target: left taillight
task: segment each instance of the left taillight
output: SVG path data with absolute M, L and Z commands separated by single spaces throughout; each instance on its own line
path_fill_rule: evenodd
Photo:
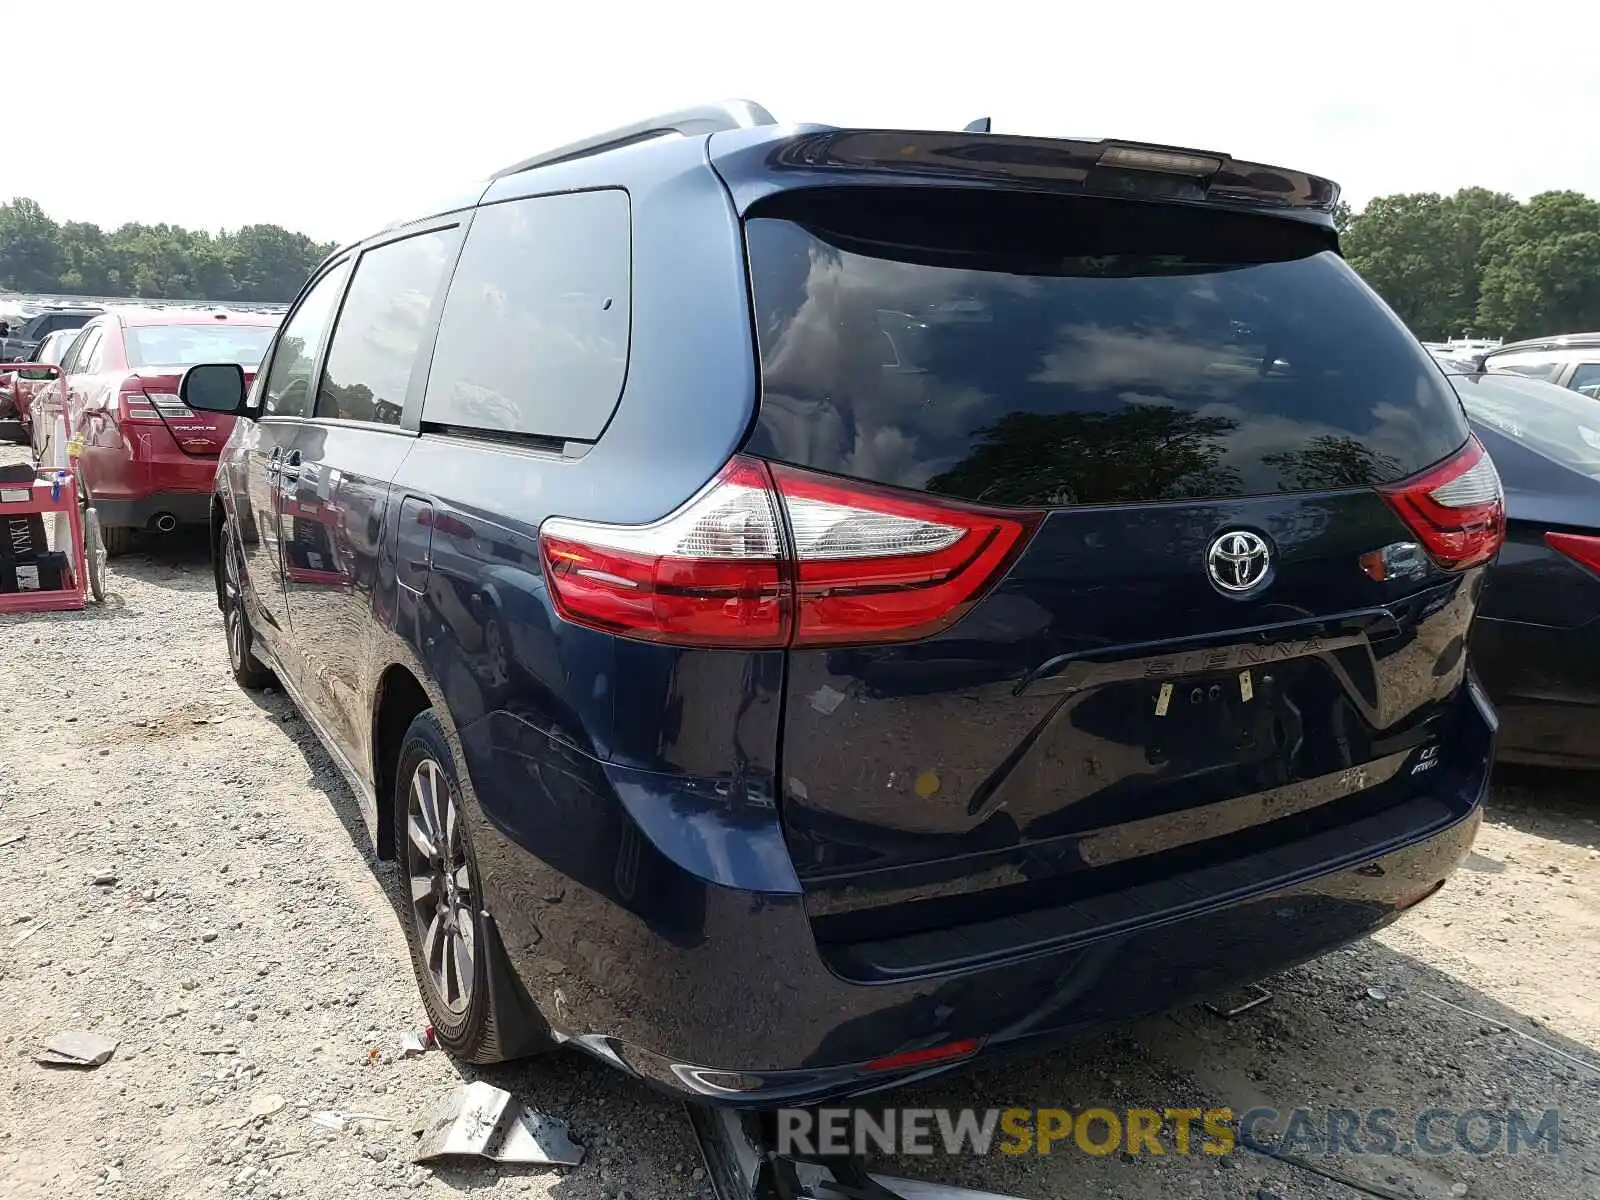
M 1474 435 L 1458 453 L 1442 463 L 1404 481 L 1377 489 L 1392 508 L 1404 519 L 1432 560 L 1442 569 L 1460 570 L 1489 561 L 1500 550 L 1505 534 L 1505 503 L 1501 480 L 1482 444 Z
M 190 411 L 178 394 L 145 389 L 144 394 L 157 411 L 166 415 L 179 416 L 189 415 Z
M 137 378 L 125 380 L 119 389 L 117 404 L 119 422 L 144 422 L 151 423 L 160 422 L 161 418 L 152 398 L 145 393 L 141 384 Z
M 780 571 L 781 541 L 769 476 L 764 463 L 736 458 L 703 490 L 674 513 L 647 526 L 618 526 L 560 518 L 546 519 L 540 530 L 541 549 L 552 597 L 560 616 L 571 622 L 643 640 L 705 646 L 768 646 L 785 644 L 790 627 Z
M 928 636 L 954 623 L 980 598 L 1014 558 L 1038 521 L 1037 514 L 953 504 L 933 497 L 872 486 L 774 464 L 772 471 L 792 535 L 796 617 L 795 644 L 805 646 L 911 640 Z
M 644 640 L 690 645 L 772 648 L 911 640 L 932 634 L 960 619 L 1014 559 L 1039 519 L 1036 514 L 947 503 L 937 498 L 873 486 L 736 456 L 708 486 L 673 514 L 647 526 L 617 526 L 552 517 L 540 528 L 543 555 L 553 601 L 564 620 Z

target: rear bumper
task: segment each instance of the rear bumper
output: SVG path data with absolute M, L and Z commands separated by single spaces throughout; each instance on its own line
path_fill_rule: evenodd
M 163 515 L 170 515 L 181 525 L 203 525 L 208 523 L 213 489 L 208 475 L 206 490 L 200 491 L 159 491 L 137 498 L 116 498 L 97 496 L 94 503 L 102 526 L 150 527 Z
M 1400 806 L 1383 831 L 1355 824 L 1292 871 L 1265 863 L 1231 891 L 1203 896 L 1181 911 L 1157 912 L 972 966 L 880 983 L 854 983 L 834 972 L 819 950 L 791 869 L 754 809 L 718 796 L 652 794 L 642 778 L 544 744 L 539 768 L 515 729 L 492 718 L 461 731 L 463 748 L 483 819 L 473 828 L 485 890 L 509 960 L 545 1021 L 562 1036 L 666 1089 L 712 1103 L 747 1106 L 811 1102 L 881 1090 L 997 1055 L 1032 1049 L 1170 1008 L 1320 955 L 1386 924 L 1445 880 L 1473 843 L 1494 757 L 1495 717 L 1474 686 L 1457 744 L 1426 795 Z M 933 1068 L 874 1070 L 867 1065 L 886 1056 L 968 1039 L 981 1043 L 977 1054 Z M 726 883 L 762 876 L 770 882 L 760 890 Z M 663 836 L 659 812 L 669 810 L 676 837 Z
M 80 467 L 103 526 L 145 528 L 170 515 L 179 524 L 205 524 L 209 519 L 210 499 L 214 493 L 218 459 L 214 456 L 190 455 L 179 449 L 166 427 L 147 422 L 140 427 L 125 426 L 120 434 L 106 426 L 98 436 L 91 434 L 81 452 Z

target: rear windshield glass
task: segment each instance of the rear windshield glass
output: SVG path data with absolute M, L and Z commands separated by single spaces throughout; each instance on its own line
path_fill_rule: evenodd
M 1170 205 L 924 190 L 855 190 L 786 194 L 753 211 L 746 228 L 763 376 L 761 412 L 751 448 L 760 454 L 859 478 L 999 504 L 1072 505 L 1222 497 L 1357 486 L 1402 478 L 1454 452 L 1468 436 L 1460 405 L 1427 353 L 1310 225 Z
M 59 364 L 79 333 L 78 329 L 54 331 L 42 342 L 37 353 L 36 361 L 51 364 Z
M 259 364 L 274 333 L 272 327 L 249 325 L 232 325 L 217 323 L 134 327 L 125 329 L 125 346 L 129 366 L 134 368 L 152 366 L 185 366 L 206 363 L 229 362 L 252 368 Z
M 1585 475 L 1600 477 L 1600 401 L 1558 386 L 1507 375 L 1489 374 L 1452 378 L 1469 417 L 1555 461 Z

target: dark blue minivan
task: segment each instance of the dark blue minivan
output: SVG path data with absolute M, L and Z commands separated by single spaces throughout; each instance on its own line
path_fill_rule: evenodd
M 442 210 L 331 255 L 295 302 L 248 394 L 235 366 L 191 367 L 182 389 L 190 407 L 240 416 L 219 468 L 210 529 L 234 675 L 247 687 L 279 679 L 356 789 L 380 853 L 400 862 L 419 988 L 442 1045 L 484 1063 L 570 1042 L 640 1077 L 703 1101 L 752 1107 L 860 1093 L 1126 1020 L 1252 980 L 1366 934 L 1439 888 L 1473 841 L 1493 754 L 1495 719 L 1468 667 L 1465 636 L 1505 522 L 1500 482 L 1449 386 L 1419 344 L 1340 258 L 1328 180 L 1206 152 L 1125 142 L 781 125 L 744 102 L 663 117 L 520 162 Z

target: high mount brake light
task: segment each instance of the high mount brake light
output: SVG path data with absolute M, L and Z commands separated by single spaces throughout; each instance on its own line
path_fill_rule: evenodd
M 670 516 L 645 526 L 619 526 L 552 517 L 541 527 L 541 545 L 552 598 L 563 619 L 638 639 L 687 645 L 771 648 L 913 640 L 947 627 L 967 611 L 1015 558 L 1040 518 L 1038 514 L 986 509 L 834 478 L 738 455 L 704 489 Z
M 1482 445 L 1474 435 L 1459 453 L 1442 463 L 1397 484 L 1377 489 L 1407 524 L 1437 566 L 1454 572 L 1491 560 L 1502 546 L 1505 529 L 1505 503 L 1500 478 Z
M 1098 165 L 1183 175 L 1204 176 L 1214 174 L 1222 168 L 1224 160 L 1216 156 L 1150 147 L 1126 146 L 1110 146 L 1099 156 Z

